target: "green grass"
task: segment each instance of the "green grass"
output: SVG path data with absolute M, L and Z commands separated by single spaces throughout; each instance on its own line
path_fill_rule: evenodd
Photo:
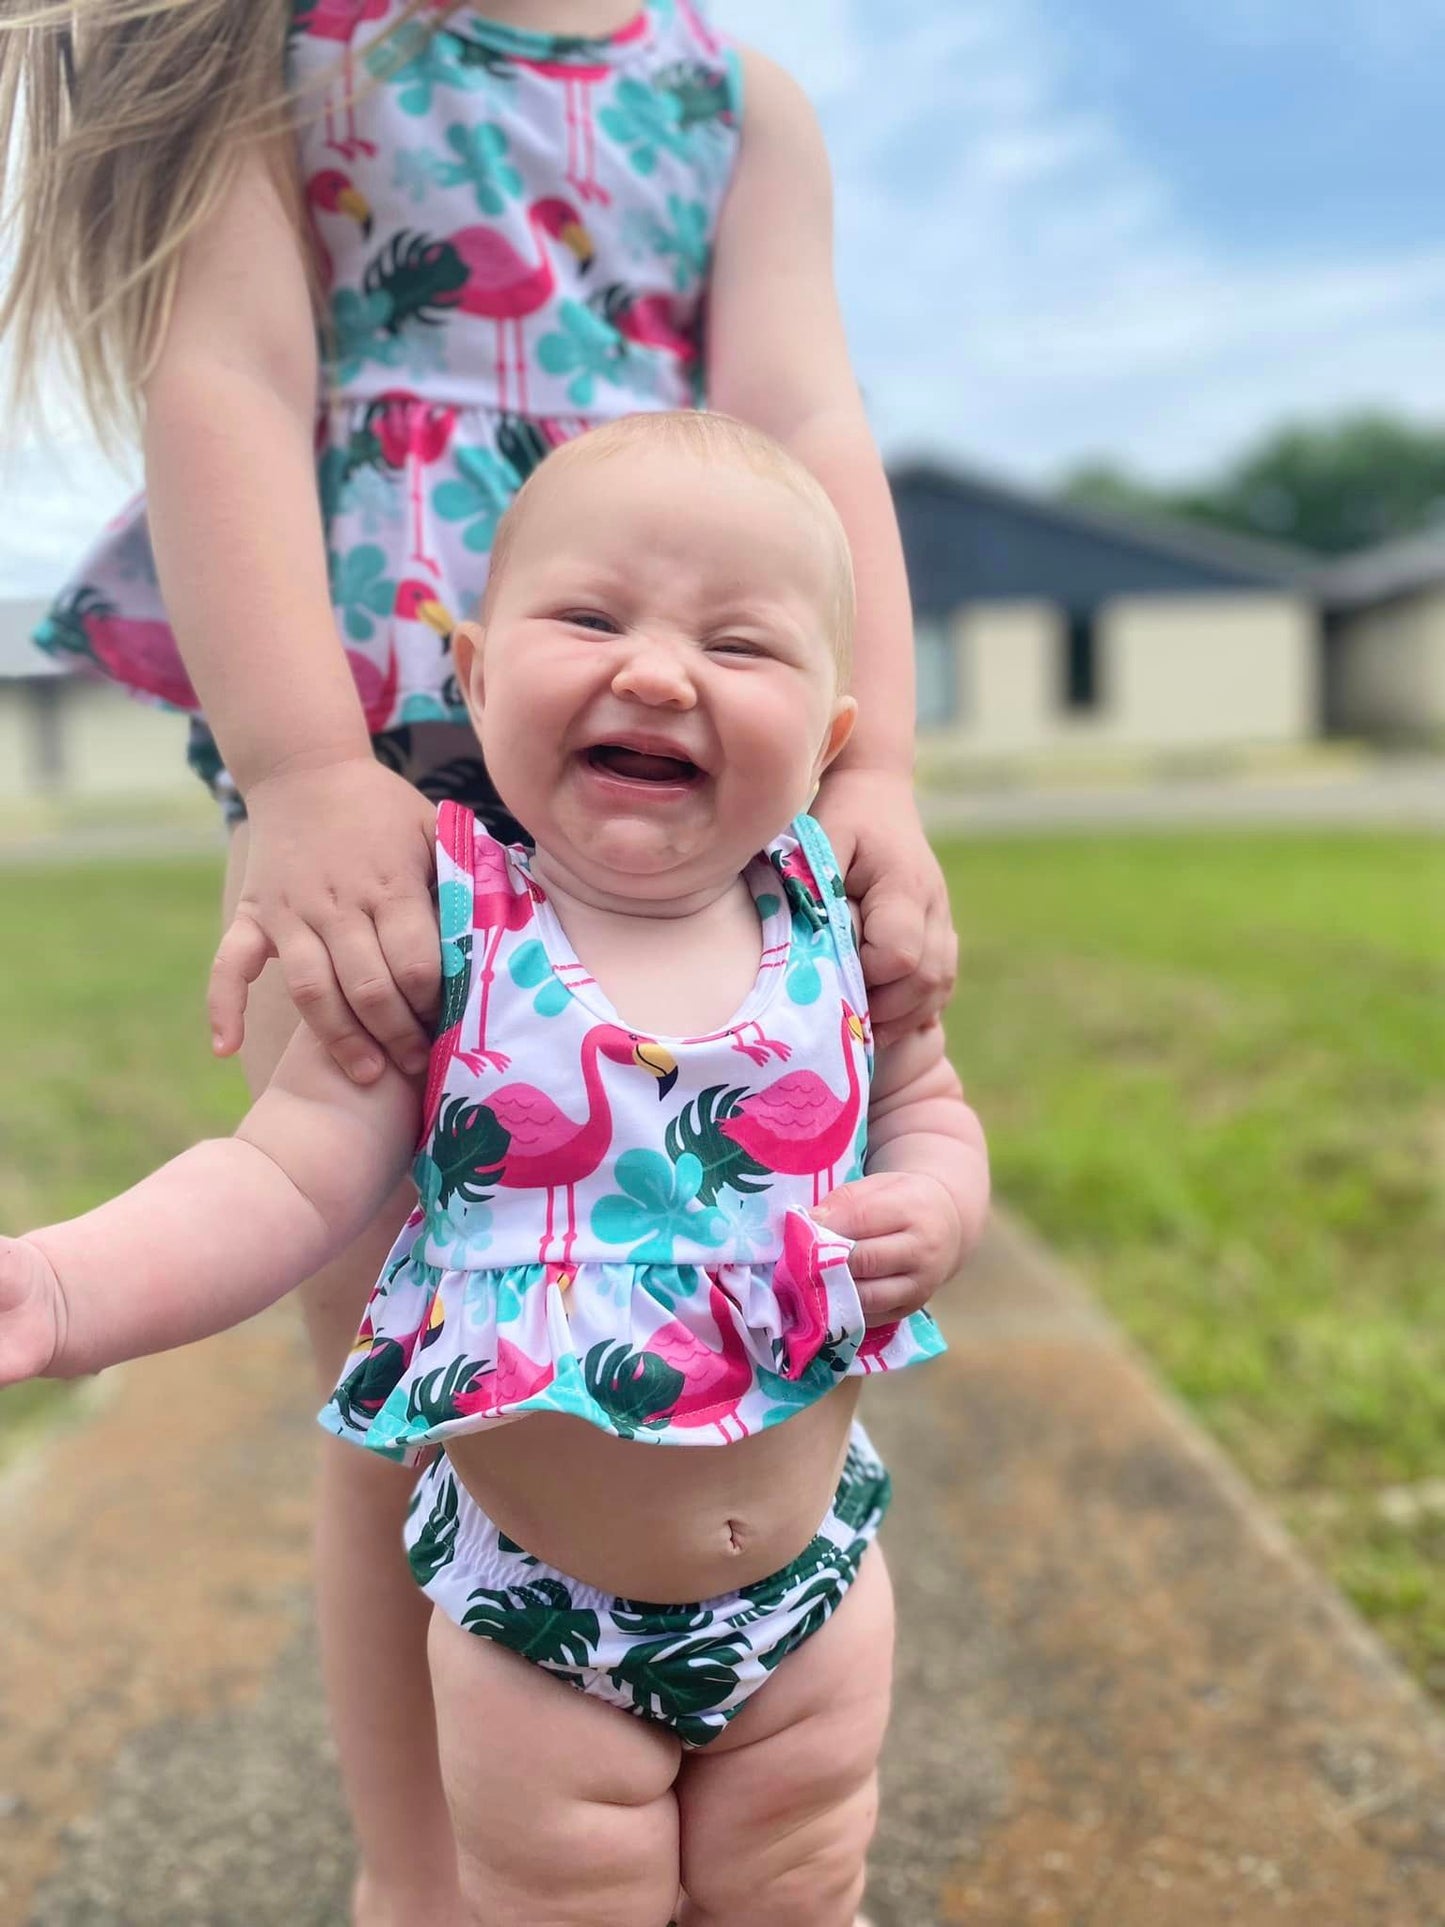
M 238 1071 L 215 1065 L 208 1052 L 204 1015 L 204 983 L 218 925 L 219 867 L 211 861 L 96 866 L 7 866 L 0 875 L 5 931 L 0 950 L 0 1229 L 10 1232 L 92 1206 L 203 1135 L 231 1128 L 244 1098 Z M 0 1392 L 0 1453 L 52 1411 L 67 1388 L 44 1384 Z
M 1445 1517 L 1402 1522 L 1377 1505 L 1380 1489 L 1441 1476 L 1445 1449 L 1445 843 L 1420 837 L 1192 836 L 956 842 L 945 851 L 965 953 L 950 1033 L 958 1063 L 989 1129 L 999 1192 L 1062 1250 L 1327 1566 L 1421 1675 L 1445 1687 Z M 238 1073 L 212 1065 L 205 1047 L 202 988 L 216 924 L 214 864 L 174 862 L 91 868 L 8 868 L 3 875 L 6 935 L 0 965 L 0 1229 L 88 1207 L 202 1134 L 227 1127 L 242 1103 Z M 0 1393 L 0 1437 L 35 1422 L 35 1393 Z
M 1076 1264 L 1096 1292 L 1394 1645 L 1423 1676 L 1445 1684 L 1445 1518 L 1387 1523 L 1375 1499 L 1381 1488 L 1441 1476 L 1445 1454 L 1445 843 L 1421 836 L 1192 835 L 951 843 L 944 853 L 965 950 L 950 1031 L 955 1058 L 989 1130 L 998 1190 Z

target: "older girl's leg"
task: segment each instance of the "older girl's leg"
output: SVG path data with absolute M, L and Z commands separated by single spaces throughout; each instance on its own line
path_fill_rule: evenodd
M 318 1431 L 319 1469 L 316 1532 L 316 1593 L 324 1678 L 331 1722 L 361 1864 L 355 1899 L 356 1927 L 454 1927 L 460 1918 L 454 1847 L 438 1764 L 426 1646 L 430 1604 L 418 1589 L 405 1560 L 400 1532 L 416 1475 Z M 405 1188 L 358 1243 L 300 1289 L 320 1403 L 334 1385 L 382 1262 L 413 1199 Z M 253 1093 L 263 1088 L 298 1021 L 277 970 L 271 965 L 254 987 L 248 1005 L 244 1066 Z M 227 921 L 244 869 L 246 828 L 233 835 L 225 898 Z
M 457 1841 L 463 1902 L 469 1927 L 666 1927 L 678 1895 L 678 1813 L 673 1788 L 682 1748 L 669 1733 L 559 1681 L 531 1662 L 458 1626 L 438 1610 L 431 1621 L 430 1650 L 443 1775 Z
M 678 1783 L 683 1884 L 687 1894 L 682 1927 L 852 1927 L 863 1892 L 867 1851 L 877 1818 L 877 1763 L 888 1719 L 893 1637 L 892 1596 L 881 1552 L 876 1544 L 866 1553 L 854 1585 L 827 1624 L 784 1662 L 717 1741 L 685 1759 Z

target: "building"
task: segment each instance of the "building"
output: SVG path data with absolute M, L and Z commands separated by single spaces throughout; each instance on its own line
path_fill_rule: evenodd
M 1323 685 L 1326 726 L 1335 732 L 1387 740 L 1445 743 L 1445 529 L 1387 543 L 1322 569 L 1316 581 L 1324 619 Z
M 1187 526 L 1086 510 L 969 475 L 916 465 L 897 472 L 893 484 L 915 603 L 921 726 L 962 761 L 1220 751 L 1304 742 L 1322 728 L 1318 558 Z

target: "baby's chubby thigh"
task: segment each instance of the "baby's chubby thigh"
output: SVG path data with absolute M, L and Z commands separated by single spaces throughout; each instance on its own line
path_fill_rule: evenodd
M 463 1629 L 439 1610 L 432 1617 L 429 1648 L 443 1778 L 455 1833 L 465 1916 L 472 1927 L 664 1927 L 674 1916 L 679 1884 L 678 1811 L 674 1789 L 681 1745 L 668 1731 L 586 1695 L 502 1646 Z
M 889 1716 L 893 1644 L 893 1596 L 881 1549 L 874 1543 L 865 1555 L 854 1583 L 826 1625 L 781 1663 L 774 1678 L 757 1691 L 720 1739 L 686 1757 L 677 1783 L 685 1927 L 852 1927 L 863 1892 L 867 1851 L 877 1818 L 877 1764 Z

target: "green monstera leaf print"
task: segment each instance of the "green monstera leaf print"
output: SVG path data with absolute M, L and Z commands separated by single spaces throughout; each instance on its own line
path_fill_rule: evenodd
M 440 1176 L 436 1202 L 443 1209 L 454 1194 L 471 1203 L 486 1203 L 500 1180 L 511 1138 L 490 1108 L 464 1097 L 455 1097 L 442 1105 L 429 1153 Z
M 419 1377 L 411 1385 L 407 1410 L 408 1424 L 420 1419 L 429 1429 L 457 1418 L 456 1400 L 474 1390 L 488 1374 L 484 1362 L 463 1357 L 455 1357 L 446 1365 Z
M 720 1125 L 736 1113 L 741 1101 L 750 1094 L 745 1086 L 730 1088 L 720 1085 L 707 1088 L 669 1123 L 663 1140 L 668 1154 L 680 1171 L 683 1159 L 689 1157 L 699 1165 L 701 1173 L 695 1196 L 701 1205 L 714 1206 L 720 1193 L 726 1186 L 743 1196 L 767 1191 L 773 1175 L 739 1145 L 723 1134 Z
M 407 1360 L 405 1351 L 399 1342 L 388 1338 L 375 1340 L 367 1354 L 341 1381 L 333 1394 L 332 1402 L 343 1421 L 349 1425 L 363 1425 L 379 1411 L 405 1371 Z
M 684 1374 L 655 1352 L 632 1350 L 624 1341 L 600 1341 L 588 1351 L 584 1363 L 584 1379 L 589 1394 L 608 1415 L 622 1437 L 632 1437 L 639 1431 L 663 1427 L 687 1385 Z
M 705 1172 L 699 1157 L 686 1151 L 674 1161 L 654 1151 L 634 1148 L 618 1157 L 613 1173 L 624 1195 L 608 1194 L 597 1201 L 590 1216 L 593 1233 L 608 1243 L 633 1246 L 630 1256 L 635 1263 L 672 1263 L 675 1239 L 682 1238 L 713 1247 L 722 1241 L 726 1225 L 719 1212 L 698 1202 Z
M 426 1522 L 409 1548 L 408 1559 L 411 1570 L 419 1585 L 426 1587 L 452 1559 L 459 1525 L 459 1496 L 455 1477 L 448 1476 Z
M 722 1706 L 736 1688 L 736 1668 L 745 1655 L 745 1648 L 737 1639 L 721 1635 L 690 1638 L 669 1635 L 635 1642 L 607 1675 L 614 1685 L 630 1694 L 637 1707 L 681 1729 L 683 1721 Z M 704 1730 L 711 1733 L 716 1727 L 708 1723 Z
M 593 1663 L 601 1629 L 597 1613 L 576 1607 L 564 1583 L 544 1576 L 520 1587 L 505 1589 L 479 1588 L 471 1594 L 461 1623 L 465 1629 L 493 1640 L 539 1665 L 584 1668 Z
M 373 618 L 390 616 L 396 600 L 396 583 L 385 575 L 386 551 L 374 544 L 361 544 L 344 554 L 331 556 L 331 590 L 333 602 L 342 613 L 343 625 L 349 637 L 358 641 L 369 639 L 376 632 Z

